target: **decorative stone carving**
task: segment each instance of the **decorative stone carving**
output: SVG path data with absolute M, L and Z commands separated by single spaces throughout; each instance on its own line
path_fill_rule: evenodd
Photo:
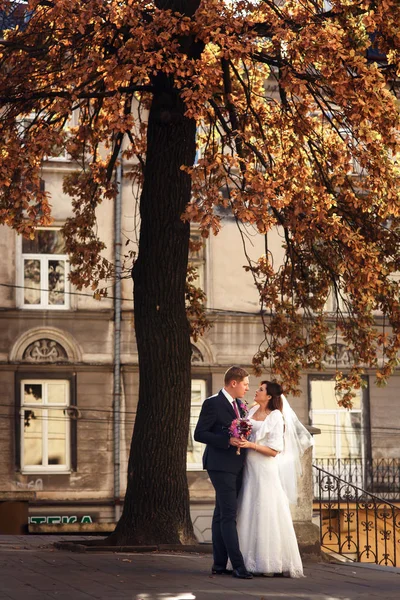
M 204 358 L 202 354 L 198 348 L 192 344 L 191 346 L 192 352 L 191 359 L 191 363 L 200 363 L 204 362 Z
M 23 360 L 35 363 L 51 363 L 68 361 L 68 356 L 64 348 L 57 342 L 53 340 L 44 338 L 35 341 L 26 348 L 23 354 Z
M 344 344 L 340 343 L 336 344 L 331 344 L 330 347 L 333 352 L 331 355 L 325 355 L 324 360 L 325 364 L 329 367 L 344 366 L 351 366 L 353 359 L 352 351 Z

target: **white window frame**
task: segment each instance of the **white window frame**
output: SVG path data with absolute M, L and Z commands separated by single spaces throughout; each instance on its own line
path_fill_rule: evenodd
M 361 420 L 361 431 L 364 432 L 363 400 L 363 395 L 361 392 L 360 409 L 347 409 L 339 407 L 336 409 L 313 409 L 313 400 L 311 386 L 311 381 L 310 383 L 310 395 L 311 419 L 312 425 L 318 428 L 320 426 L 318 422 L 318 415 L 332 415 L 335 417 L 334 422 L 335 432 L 334 436 L 335 442 L 335 446 L 334 450 L 335 456 L 330 457 L 332 460 L 357 458 L 364 459 L 365 455 L 365 442 L 364 437 L 362 434 L 361 447 L 361 455 L 350 457 L 342 456 L 342 436 L 344 435 L 340 421 L 340 414 L 356 413 L 360 414 Z M 313 447 L 314 458 L 321 458 L 316 455 L 318 443 L 316 443 Z M 333 382 L 333 379 L 323 378 L 321 377 L 320 381 L 329 381 Z M 312 381 L 318 381 L 318 377 L 314 377 Z
M 356 148 L 359 143 L 355 139 L 352 131 L 345 127 L 341 127 L 338 132 L 342 140 L 346 142 L 347 145 Z M 364 174 L 365 170 L 360 164 L 357 159 L 357 158 L 353 156 L 351 161 L 352 173 L 350 173 L 354 176 L 359 176 Z
M 27 474 L 35 473 L 39 474 L 50 473 L 71 473 L 71 424 L 67 409 L 70 405 L 70 381 L 65 379 L 43 379 L 23 379 L 20 383 L 21 396 L 20 419 L 20 442 L 21 472 Z M 25 410 L 41 409 L 42 413 L 42 465 L 25 465 L 24 460 L 24 445 L 25 439 L 24 430 Z M 48 465 L 48 409 L 57 409 L 66 421 L 66 445 L 65 449 L 66 455 L 66 465 Z M 65 383 L 65 404 L 47 402 L 48 399 L 47 384 Z M 42 403 L 24 403 L 24 388 L 25 384 L 38 385 L 42 385 L 43 396 Z
M 191 382 L 193 388 L 193 385 L 198 385 L 200 389 L 200 400 L 195 403 L 191 403 L 190 424 L 190 432 L 189 432 L 192 437 L 194 446 L 201 452 L 201 457 L 200 461 L 195 463 L 187 461 L 187 471 L 194 471 L 203 470 L 202 457 L 205 447 L 202 443 L 194 441 L 194 433 L 202 405 L 206 397 L 207 391 L 207 383 L 205 379 L 197 378 L 193 378 Z
M 342 296 L 336 297 L 333 290 L 332 290 L 329 295 L 325 304 L 324 312 L 332 313 L 336 313 L 338 310 L 342 313 L 347 313 L 348 311 L 347 305 L 346 305 Z
M 70 269 L 69 256 L 66 254 L 25 254 L 22 250 L 22 239 L 19 235 L 17 254 L 19 258 L 18 262 L 17 277 L 18 282 L 17 293 L 17 303 L 20 308 L 32 310 L 68 310 L 70 307 L 70 288 L 69 275 Z M 48 300 L 49 294 L 48 285 L 48 266 L 50 260 L 57 260 L 64 261 L 65 266 L 64 285 L 64 305 L 49 304 Z M 25 271 L 25 260 L 36 260 L 40 262 L 40 303 L 36 304 L 31 304 L 25 303 L 25 283 L 24 279 Z M 61 227 L 40 227 L 37 231 L 52 230 L 60 231 Z
M 65 146 L 58 156 L 48 156 L 45 160 L 52 162 L 69 162 L 73 160 L 70 155 L 67 151 Z M 68 131 L 70 129 L 78 126 L 79 122 L 79 110 L 75 109 L 72 113 L 66 124 L 64 128 Z
M 29 126 L 34 120 L 36 116 L 36 112 L 29 112 L 31 113 L 21 116 L 18 120 L 18 127 L 21 134 L 23 134 L 25 128 Z M 49 156 L 45 157 L 45 161 L 56 162 L 69 162 L 72 160 L 71 157 L 64 146 L 59 155 L 55 156 Z M 69 129 L 73 128 L 78 126 L 79 122 L 79 110 L 75 109 L 70 116 L 64 128 L 68 132 Z
M 190 234 L 190 236 L 193 241 L 200 242 L 203 244 L 202 248 L 197 252 L 189 252 L 188 264 L 196 268 L 197 272 L 197 278 L 193 281 L 193 285 L 200 288 L 206 293 L 205 287 L 206 283 L 205 278 L 206 256 L 205 239 L 201 237 L 199 230 L 196 228 L 192 228 Z
M 361 415 L 361 429 L 363 432 L 363 418 L 362 409 L 352 409 L 350 410 L 342 408 L 338 408 L 337 410 L 324 410 L 318 409 L 312 410 L 312 425 L 318 428 L 322 426 L 318 422 L 318 415 L 330 415 L 334 416 L 334 425 L 335 431 L 334 435 L 335 443 L 335 456 L 331 456 L 332 460 L 341 459 L 348 459 L 355 458 L 364 459 L 364 444 L 361 442 L 361 454 L 358 456 L 342 456 L 342 440 L 345 433 L 341 424 L 340 419 L 340 414 L 355 414 L 357 413 Z M 317 444 L 314 447 L 314 454 L 317 449 Z M 316 456 L 315 456 L 315 458 L 321 458 Z

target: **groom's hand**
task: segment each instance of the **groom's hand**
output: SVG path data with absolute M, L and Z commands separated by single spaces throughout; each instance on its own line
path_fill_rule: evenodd
M 229 444 L 233 446 L 237 447 L 241 446 L 242 442 L 241 440 L 237 438 L 231 437 L 229 441 Z

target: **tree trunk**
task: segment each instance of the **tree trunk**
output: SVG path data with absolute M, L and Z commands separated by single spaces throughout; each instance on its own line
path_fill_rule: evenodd
M 133 271 L 135 327 L 139 358 L 139 400 L 131 447 L 128 470 L 128 482 L 123 513 L 110 542 L 118 544 L 192 543 L 194 538 L 189 509 L 189 497 L 186 472 L 186 457 L 190 412 L 191 351 L 189 330 L 185 307 L 185 288 L 190 230 L 189 223 L 182 223 L 181 216 L 190 199 L 191 187 L 190 177 L 180 169 L 182 165 L 192 165 L 195 157 L 196 122 L 184 116 L 185 108 L 169 78 L 160 73 L 155 79 L 155 91 L 149 116 L 147 153 L 144 183 L 140 205 L 141 222 L 138 258 Z

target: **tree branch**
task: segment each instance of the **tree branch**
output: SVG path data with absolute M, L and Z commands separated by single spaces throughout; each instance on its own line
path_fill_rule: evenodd
M 58 91 L 38 92 L 30 94 L 25 97 L 23 95 L 15 96 L 5 95 L 7 96 L 0 96 L 0 101 L 3 105 L 12 104 L 16 104 L 20 102 L 28 102 L 32 100 L 37 100 L 55 98 L 70 98 L 74 96 L 73 92 L 69 92 L 60 90 Z M 82 92 L 76 95 L 77 99 L 103 98 L 112 97 L 118 94 L 128 94 L 136 92 L 148 92 L 152 93 L 154 91 L 154 87 L 150 85 L 137 85 L 135 86 L 123 86 L 111 91 L 87 92 Z

